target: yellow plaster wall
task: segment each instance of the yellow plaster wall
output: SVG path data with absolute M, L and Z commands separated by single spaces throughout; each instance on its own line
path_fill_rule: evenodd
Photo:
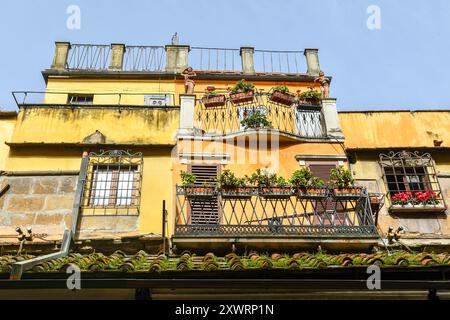
M 5 170 L 6 166 L 6 164 L 9 152 L 9 147 L 4 143 L 9 140 L 10 140 L 14 130 L 14 127 L 16 120 L 15 118 L 1 118 L 0 116 L 0 171 Z
M 168 111 L 160 109 L 144 108 L 131 109 L 83 108 L 71 108 L 32 108 L 22 109 L 19 113 L 15 130 L 11 142 L 19 143 L 28 142 L 41 143 L 80 143 L 88 136 L 98 130 L 105 136 L 108 143 L 123 144 L 174 144 L 179 122 L 179 109 L 173 109 Z
M 404 112 L 395 111 L 389 112 L 347 112 L 339 113 L 340 123 L 346 139 L 345 144 L 347 148 L 372 148 L 376 147 L 380 148 L 399 147 L 433 147 L 433 140 L 443 140 L 442 147 L 450 147 L 450 132 L 449 128 L 450 120 L 450 111 L 440 110 L 442 111 L 426 111 Z

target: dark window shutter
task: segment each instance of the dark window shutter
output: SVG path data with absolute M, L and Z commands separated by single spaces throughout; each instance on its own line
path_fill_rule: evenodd
M 191 211 L 191 224 L 218 224 L 218 201 L 217 197 L 210 199 L 194 199 L 190 201 Z M 195 185 L 201 186 L 212 178 L 217 178 L 219 173 L 219 165 L 190 165 L 189 168 L 190 173 L 194 174 L 197 178 Z
M 311 164 L 309 167 L 312 173 L 316 176 L 323 180 L 325 183 L 329 183 L 330 170 L 337 166 L 333 164 Z M 323 201 L 317 201 L 315 205 L 317 209 L 317 212 L 321 215 L 322 225 L 330 225 L 334 223 L 330 220 L 332 216 L 324 215 L 324 211 L 329 212 L 327 213 L 332 213 L 336 204 L 331 201 L 327 200 L 325 206 Z M 314 223 L 320 224 L 320 222 L 316 216 Z M 338 206 L 339 208 L 339 203 Z

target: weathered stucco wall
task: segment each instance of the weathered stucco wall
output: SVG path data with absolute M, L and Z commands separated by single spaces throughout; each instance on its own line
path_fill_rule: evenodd
M 16 120 L 16 117 L 10 117 L 10 112 L 6 113 L 6 114 L 0 111 L 0 171 L 5 170 L 6 162 L 8 158 L 9 148 L 4 142 L 10 140 L 13 133 Z
M 32 108 L 22 109 L 19 113 L 15 130 L 10 142 L 17 143 L 27 142 L 32 143 L 63 143 L 68 144 L 72 143 L 79 144 L 84 142 L 87 137 L 93 134 L 98 130 L 104 137 L 105 143 L 118 144 L 156 144 L 165 145 L 174 144 L 179 121 L 179 110 L 174 108 L 168 110 L 148 108 L 128 109 L 119 110 L 118 108 L 78 108 Z
M 71 215 L 77 179 L 77 175 L 63 175 L 53 176 L 40 175 L 38 176 L 0 176 L 0 184 L 9 184 L 10 188 L 6 192 L 0 199 L 0 235 L 15 235 L 14 229 L 19 226 L 24 229 L 30 225 L 35 233 L 46 233 L 51 238 L 59 239 L 63 233 L 65 228 L 70 228 Z
M 449 128 L 450 120 L 450 110 L 440 110 L 438 111 L 417 111 L 411 112 L 407 111 L 353 112 L 343 112 L 339 113 L 340 123 L 346 139 L 345 144 L 346 148 L 388 148 L 397 147 L 401 148 L 410 147 L 434 147 L 433 140 L 442 140 L 441 147 L 450 147 L 450 132 Z
M 414 237 L 450 237 L 450 224 L 448 204 L 450 203 L 450 155 L 440 153 L 435 155 L 432 154 L 436 164 L 436 169 L 444 200 L 447 205 L 447 212 L 438 214 L 434 213 L 390 213 L 388 210 L 391 204 L 387 197 L 386 202 L 379 214 L 379 226 L 381 231 L 386 232 L 389 226 L 397 227 L 401 225 L 405 227 L 407 236 Z M 357 162 L 351 166 L 357 184 L 368 187 L 369 192 L 373 192 L 387 194 L 387 188 L 383 180 L 382 170 L 378 162 L 378 152 L 374 151 L 370 152 L 362 152 L 357 154 Z

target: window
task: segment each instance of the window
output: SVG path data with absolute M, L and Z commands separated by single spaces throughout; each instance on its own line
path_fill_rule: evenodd
M 92 105 L 94 96 L 92 95 L 69 95 L 69 99 L 68 103 L 71 104 L 88 105 Z
M 391 152 L 388 154 L 380 154 L 380 162 L 383 172 L 383 176 L 387 190 L 387 194 L 393 203 L 393 198 L 401 199 L 403 194 L 408 196 L 398 205 L 425 205 L 442 206 L 444 205 L 438 180 L 437 179 L 433 159 L 429 153 L 401 151 L 402 152 Z M 425 192 L 427 196 L 420 195 Z
M 216 196 L 211 199 L 195 200 L 194 199 L 190 201 L 190 216 L 191 224 L 197 225 L 208 224 L 219 224 L 219 217 L 218 200 Z M 213 178 L 217 178 L 219 174 L 219 165 L 197 165 L 193 164 L 188 167 L 188 171 L 193 174 L 197 177 L 195 185 L 202 186 L 206 182 Z
M 98 154 L 92 153 L 89 156 L 89 161 L 86 175 L 86 179 L 82 204 L 83 215 L 95 214 L 114 215 L 135 215 L 139 214 L 139 206 L 141 191 L 142 170 L 143 162 L 141 153 L 133 154 L 124 151 L 116 150 L 99 153 Z
M 138 176 L 137 166 L 122 167 L 119 165 L 112 165 L 108 167 L 99 167 L 94 169 L 92 183 L 92 188 L 90 200 L 90 206 L 129 206 L 136 203 L 136 180 Z

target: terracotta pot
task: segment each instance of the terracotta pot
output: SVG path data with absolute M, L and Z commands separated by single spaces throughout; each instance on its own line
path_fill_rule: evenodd
M 299 99 L 299 105 L 318 105 L 320 104 L 320 100 L 316 99 Z
M 251 191 L 252 191 L 251 187 L 224 187 L 222 191 L 222 197 L 225 198 L 250 198 L 251 196 Z
M 352 195 L 356 195 L 360 193 L 361 189 L 362 188 L 352 187 L 348 187 L 346 188 L 335 188 L 334 190 L 336 195 L 348 194 Z
M 205 96 L 202 98 L 202 102 L 206 108 L 224 106 L 225 104 L 226 99 L 224 95 L 215 95 L 213 96 Z
M 285 93 L 278 90 L 276 90 L 272 92 L 272 93 L 269 97 L 270 100 L 276 103 L 282 104 L 283 105 L 290 106 L 293 104 L 294 100 L 294 95 L 293 95 L 289 93 Z
M 231 93 L 230 96 L 230 100 L 231 100 L 233 104 L 239 104 L 251 102 L 253 101 L 254 92 L 245 92 L 241 93 Z

